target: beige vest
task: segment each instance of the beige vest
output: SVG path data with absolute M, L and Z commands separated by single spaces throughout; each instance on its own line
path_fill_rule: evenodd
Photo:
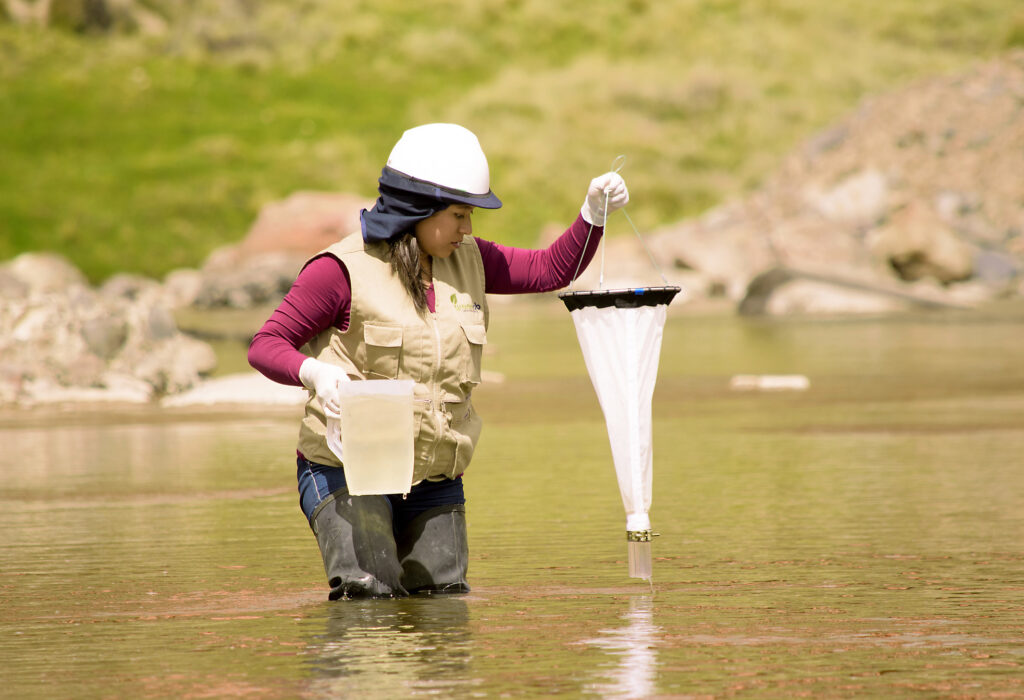
M 448 259 L 433 259 L 433 281 L 435 296 L 435 313 L 419 314 L 405 288 L 389 268 L 386 243 L 364 244 L 358 232 L 325 249 L 344 263 L 351 279 L 352 298 L 349 328 L 343 332 L 332 326 L 312 340 L 302 350 L 317 359 L 342 366 L 352 379 L 414 379 L 415 460 L 413 482 L 459 476 L 468 467 L 482 427 L 470 400 L 470 392 L 481 381 L 481 357 L 489 318 L 482 259 L 474 239 L 468 236 Z M 341 467 L 339 460 L 327 446 L 325 419 L 319 401 L 311 396 L 301 428 L 298 449 L 309 461 Z

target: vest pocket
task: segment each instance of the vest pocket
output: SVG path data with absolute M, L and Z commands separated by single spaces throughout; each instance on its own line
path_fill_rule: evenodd
M 461 325 L 470 347 L 470 352 L 467 356 L 463 374 L 463 381 L 475 385 L 481 382 L 482 347 L 486 344 L 486 327 L 482 324 L 473 324 L 464 322 Z
M 447 406 L 451 412 L 451 421 L 450 425 L 456 441 L 454 466 L 448 478 L 454 478 L 463 473 L 469 466 L 481 433 L 482 421 L 474 409 L 472 404 L 468 399 L 464 402 Z
M 382 326 L 364 324 L 364 342 L 366 350 L 366 356 L 363 371 L 368 377 L 371 375 L 390 379 L 397 378 L 402 347 L 403 333 L 402 327 Z

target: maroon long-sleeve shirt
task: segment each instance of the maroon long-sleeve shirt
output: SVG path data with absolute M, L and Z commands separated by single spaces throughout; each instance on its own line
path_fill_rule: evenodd
M 332 325 L 343 331 L 348 327 L 352 290 L 345 265 L 335 257 L 324 254 L 305 266 L 280 304 L 254 337 L 248 352 L 249 363 L 267 377 L 282 384 L 301 385 L 298 369 L 307 356 L 298 349 Z M 579 215 L 575 222 L 546 249 L 534 250 L 505 246 L 474 237 L 481 252 L 485 276 L 485 292 L 492 294 L 513 294 L 551 291 L 568 285 L 576 273 L 586 268 L 595 253 L 603 231 L 603 227 L 591 226 Z M 435 308 L 434 289 L 427 289 L 428 307 L 433 314 Z

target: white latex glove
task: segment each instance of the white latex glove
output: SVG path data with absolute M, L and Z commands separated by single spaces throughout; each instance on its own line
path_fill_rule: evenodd
M 590 184 L 586 198 L 581 208 L 581 213 L 585 221 L 595 226 L 604 226 L 606 213 L 610 213 L 625 206 L 629 200 L 629 194 L 623 178 L 617 172 L 608 172 L 593 179 Z
M 305 387 L 313 391 L 315 395 L 320 401 L 325 413 L 337 415 L 340 413 L 340 397 L 338 388 L 340 383 L 350 381 L 344 370 L 338 366 L 309 357 L 300 365 L 299 376 L 300 380 Z

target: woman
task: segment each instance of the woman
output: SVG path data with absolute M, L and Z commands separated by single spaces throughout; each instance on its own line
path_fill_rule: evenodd
M 379 182 L 379 198 L 372 209 L 361 211 L 362 236 L 348 236 L 310 259 L 285 298 L 254 338 L 248 353 L 251 365 L 276 382 L 305 386 L 311 393 L 299 435 L 297 472 L 301 506 L 317 538 L 330 588 L 329 598 L 397 596 L 420 592 L 467 593 L 467 546 L 462 475 L 468 466 L 482 426 L 471 402 L 471 392 L 479 382 L 488 318 L 487 294 L 543 292 L 564 287 L 589 263 L 599 242 L 606 214 L 627 204 L 629 194 L 621 177 L 611 172 L 592 180 L 578 217 L 569 229 L 545 250 L 514 249 L 471 236 L 474 208 L 497 209 L 502 204 L 490 189 L 488 163 L 474 134 L 455 124 L 427 124 L 406 131 L 392 150 Z M 343 466 L 326 444 L 325 410 L 339 412 L 339 384 L 348 380 L 413 379 L 416 433 L 413 487 L 407 496 L 352 496 L 347 491 Z

